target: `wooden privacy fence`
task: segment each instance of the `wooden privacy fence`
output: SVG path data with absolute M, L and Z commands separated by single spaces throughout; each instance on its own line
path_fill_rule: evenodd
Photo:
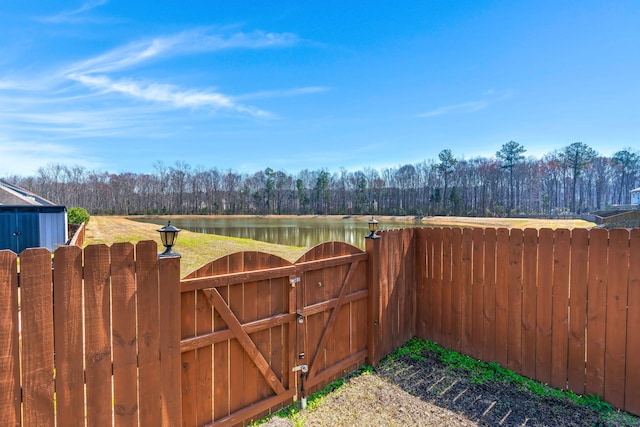
M 148 426 L 180 424 L 181 411 L 180 400 L 179 304 L 179 258 L 158 260 L 156 242 L 141 242 L 134 246 L 128 243 L 90 246 L 83 250 L 76 246 L 60 247 L 54 252 L 55 265 L 53 269 L 51 254 L 47 249 L 27 249 L 19 257 L 19 276 L 17 255 L 10 251 L 0 251 L 0 391 L 0 426 L 82 426 L 135 425 Z
M 435 341 L 446 347 L 486 361 L 495 361 L 525 376 L 580 394 L 597 394 L 615 406 L 640 415 L 640 264 L 640 229 L 589 230 L 481 229 L 432 228 L 416 230 L 416 244 L 418 279 L 415 291 L 417 303 L 415 333 L 418 337 Z M 381 240 L 391 240 L 391 232 Z
M 315 390 L 363 364 L 367 355 L 367 308 L 366 253 L 345 243 L 333 242 L 319 245 L 309 251 L 294 264 L 276 256 L 255 252 L 236 253 L 210 262 L 181 281 L 182 323 L 182 388 L 183 426 L 230 425 L 257 418 L 291 402 L 293 398 Z M 306 370 L 298 369 L 305 364 Z
M 365 362 L 374 365 L 414 335 L 486 361 L 495 361 L 529 377 L 580 393 L 596 393 L 617 407 L 640 415 L 640 334 L 633 330 L 640 325 L 640 230 L 550 230 L 426 228 L 383 231 L 378 239 L 368 239 L 365 252 L 342 242 L 322 243 L 293 263 L 269 254 L 247 252 L 229 255 L 209 263 L 181 280 L 179 258 L 158 259 L 155 242 L 58 248 L 52 257 L 47 249 L 28 249 L 18 257 L 8 250 L 0 252 L 0 426 L 61 425 L 204 426 L 242 424 L 317 389 Z

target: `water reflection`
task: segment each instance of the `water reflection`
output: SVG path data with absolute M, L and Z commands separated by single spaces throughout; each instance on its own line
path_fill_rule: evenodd
M 173 225 L 189 231 L 250 239 L 285 245 L 304 247 L 312 247 L 320 243 L 330 241 L 342 241 L 363 249 L 365 245 L 365 236 L 369 234 L 366 219 L 341 218 L 241 218 L 231 217 L 219 218 L 203 217 L 201 218 L 176 218 L 171 220 Z M 144 217 L 135 220 L 162 225 L 166 224 L 166 219 Z M 395 221 L 383 224 L 386 228 L 407 226 L 413 223 Z

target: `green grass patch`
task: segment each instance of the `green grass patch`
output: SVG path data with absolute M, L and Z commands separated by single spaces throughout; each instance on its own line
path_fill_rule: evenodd
M 434 357 L 444 363 L 450 369 L 462 370 L 469 375 L 471 381 L 480 384 L 494 381 L 513 385 L 522 390 L 527 390 L 536 395 L 560 399 L 566 399 L 587 407 L 603 415 L 607 415 L 616 412 L 615 408 L 610 404 L 602 400 L 600 396 L 591 394 L 587 395 L 579 395 L 571 391 L 558 389 L 545 384 L 520 375 L 509 369 L 501 366 L 495 362 L 484 362 L 454 351 L 442 348 L 436 343 L 416 338 L 412 338 L 403 346 L 387 357 L 392 360 L 405 356 L 418 361 L 425 361 L 427 356 Z

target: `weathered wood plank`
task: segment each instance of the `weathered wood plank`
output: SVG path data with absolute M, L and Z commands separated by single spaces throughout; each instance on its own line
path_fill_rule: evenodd
M 523 230 L 519 229 L 511 229 L 509 240 L 508 279 L 507 285 L 508 289 L 507 293 L 508 301 L 507 315 L 508 323 L 507 333 L 508 365 L 514 372 L 522 373 L 522 288 L 523 282 L 522 278 L 523 234 Z
M 584 394 L 585 388 L 585 359 L 587 298 L 588 276 L 588 231 L 584 229 L 573 229 L 572 234 L 571 264 L 570 268 L 571 274 L 569 308 L 570 312 L 569 321 L 568 367 L 568 388 L 578 394 Z
M 496 339 L 496 255 L 497 238 L 496 229 L 492 228 L 485 229 L 484 250 L 484 275 L 483 298 L 483 330 L 482 334 L 483 338 L 483 348 L 482 350 L 484 359 L 488 361 L 495 361 Z
M 628 308 L 626 362 L 625 403 L 624 409 L 635 414 L 640 414 L 640 383 L 640 346 L 640 335 L 636 329 L 640 323 L 640 262 L 636 262 L 640 259 L 640 229 L 636 228 L 631 230 L 630 237 L 629 260 L 637 260 L 630 262 L 629 273 Z
M 54 335 L 51 254 L 47 249 L 26 249 L 20 256 L 20 295 L 22 331 L 22 352 L 23 420 L 25 425 L 54 425 Z
M 136 269 L 138 324 L 137 334 L 138 338 L 139 393 L 141 397 L 139 404 L 140 425 L 160 425 L 161 421 L 160 382 L 160 357 L 159 350 L 160 334 L 159 325 L 160 321 L 159 314 L 159 289 L 157 245 L 154 241 L 141 241 L 136 246 Z
M 85 344 L 87 425 L 92 426 L 112 425 L 112 375 L 111 352 L 111 332 L 110 313 L 111 309 L 110 296 L 111 291 L 110 278 L 110 249 L 105 245 L 92 245 L 84 248 L 84 286 Z
M 84 380 L 83 357 L 82 280 L 82 251 L 80 247 L 74 246 L 64 246 L 57 249 L 54 254 L 55 266 L 53 275 L 54 321 L 55 337 L 54 341 L 56 360 L 56 415 L 58 425 L 73 426 L 84 426 Z
M 484 273 L 485 256 L 484 251 L 484 230 L 481 228 L 476 228 L 472 230 L 472 293 L 471 299 L 472 303 L 470 332 L 471 330 L 471 340 L 472 356 L 479 359 L 483 358 L 483 335 L 484 289 L 485 286 Z
M 554 239 L 554 263 L 553 286 L 552 321 L 552 350 L 551 379 L 550 383 L 557 388 L 566 388 L 568 376 L 568 312 L 570 253 L 571 253 L 570 238 L 570 231 L 566 229 L 556 229 Z
M 13 426 L 19 426 L 21 415 L 19 344 L 18 299 L 18 287 L 17 258 L 16 254 L 8 250 L 1 250 L 0 255 L 0 323 L 2 327 L 0 331 L 0 390 L 4 390 L 5 397 L 0 403 L 0 425 Z
M 501 227 L 497 232 L 496 255 L 497 253 L 496 266 L 495 310 L 496 333 L 495 336 L 495 360 L 501 365 L 506 367 L 508 363 L 508 340 L 509 318 L 509 262 L 510 258 L 509 243 L 509 230 Z
M 537 268 L 538 284 L 536 299 L 536 349 L 535 353 L 536 361 L 536 378 L 545 383 L 550 383 L 551 379 L 552 343 L 552 330 L 553 286 L 554 264 L 553 256 L 554 252 L 554 230 L 544 228 L 539 230 L 538 245 L 538 264 Z
M 113 370 L 114 404 L 114 419 L 116 425 L 129 426 L 136 426 L 138 422 L 137 379 L 137 365 L 136 304 L 135 299 L 136 291 L 134 253 L 134 246 L 130 243 L 115 243 L 111 247 L 112 320 Z
M 535 378 L 536 360 L 536 324 L 537 302 L 537 271 L 538 249 L 538 231 L 535 229 L 525 229 L 523 237 L 523 277 L 522 300 L 522 374 L 530 378 Z
M 458 351 L 462 351 L 462 327 L 464 323 L 462 307 L 463 289 L 464 287 L 462 269 L 463 269 L 462 252 L 462 230 L 459 228 L 453 228 L 451 231 L 451 278 L 451 303 L 450 307 L 451 313 L 451 349 Z
M 586 364 L 586 382 L 585 393 L 604 397 L 605 340 L 607 291 L 608 275 L 608 231 L 604 229 L 592 229 L 589 233 L 589 244 L 588 259 L 589 267 L 587 296 L 588 300 L 587 323 Z
M 182 425 L 181 394 L 175 391 L 180 389 L 181 376 L 180 329 L 176 326 L 180 324 L 180 258 L 160 258 L 159 263 L 159 282 L 160 336 L 161 386 L 160 390 L 162 417 L 162 425 L 168 425 L 175 426 Z
M 629 231 L 625 229 L 611 229 L 609 236 L 609 281 L 607 295 L 606 337 L 605 358 L 605 371 L 604 384 L 605 388 L 604 399 L 617 407 L 624 407 L 625 395 L 625 376 L 627 315 L 626 311 L 629 268 Z

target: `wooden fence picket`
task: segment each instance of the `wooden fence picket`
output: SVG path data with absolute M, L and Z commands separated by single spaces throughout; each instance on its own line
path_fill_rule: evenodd
M 3 325 L 0 329 L 0 390 L 3 390 L 6 397 L 0 401 L 0 425 L 13 426 L 19 426 L 21 415 L 19 345 L 19 329 L 18 312 L 19 308 L 18 295 L 18 285 L 17 258 L 16 254 L 8 250 L 0 250 L 0 325 Z
M 640 323 L 640 264 L 639 260 L 640 254 L 640 228 L 631 230 L 630 237 L 630 244 L 629 249 L 630 253 L 628 303 L 626 360 L 625 395 L 625 402 L 624 409 L 635 414 L 640 414 L 640 383 L 640 334 L 638 334 L 637 328 Z M 631 258 L 633 254 L 636 258 Z
M 625 377 L 626 337 L 627 324 L 626 320 L 627 292 L 629 272 L 629 250 L 628 245 L 629 231 L 625 229 L 614 229 L 610 231 L 609 240 L 608 274 L 609 280 L 607 292 L 606 334 L 605 357 L 605 383 L 604 398 L 616 407 L 624 407 Z
M 82 250 L 78 246 L 59 247 L 54 253 L 55 267 L 53 277 L 54 324 L 55 334 L 56 376 L 56 414 L 58 424 L 68 426 L 84 426 L 84 390 L 82 308 Z
M 43 425 L 54 425 L 55 421 L 53 400 L 54 384 L 54 335 L 51 254 L 47 249 L 26 249 L 20 256 L 20 288 L 22 355 L 23 423 L 28 426 Z

